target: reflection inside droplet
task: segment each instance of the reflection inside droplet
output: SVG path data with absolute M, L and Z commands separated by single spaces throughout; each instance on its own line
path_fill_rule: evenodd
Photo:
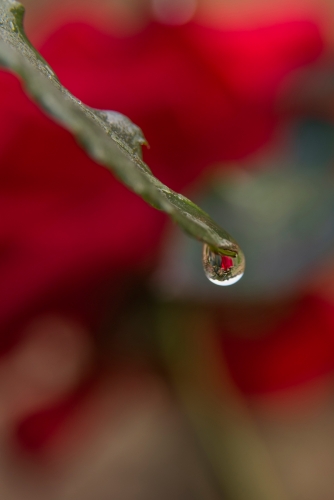
M 230 254 L 228 255 L 216 252 L 208 245 L 204 243 L 203 252 L 203 265 L 206 276 L 211 282 L 220 286 L 228 286 L 236 283 L 243 277 L 245 266 L 245 259 L 241 250 L 235 253 L 226 251 Z

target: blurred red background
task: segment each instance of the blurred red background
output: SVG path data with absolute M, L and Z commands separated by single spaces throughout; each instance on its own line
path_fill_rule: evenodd
M 312 440 L 329 414 L 334 356 L 334 311 L 331 264 L 332 132 L 333 66 L 330 15 L 333 6 L 327 3 L 244 2 L 243 6 L 217 2 L 101 2 L 93 9 L 89 2 L 66 3 L 27 1 L 27 32 L 63 83 L 77 97 L 89 106 L 122 112 L 141 127 L 150 145 L 143 156 L 156 176 L 173 189 L 203 199 L 214 217 L 227 217 L 228 230 L 242 242 L 245 223 L 251 233 L 244 246 L 250 278 L 242 287 L 211 296 L 196 274 L 201 265 L 199 258 L 189 270 L 189 287 L 183 287 L 181 267 L 186 267 L 193 256 L 185 251 L 164 215 L 145 204 L 84 154 L 71 135 L 49 119 L 28 99 L 15 75 L 0 72 L 1 137 L 0 142 L 0 242 L 0 313 L 1 335 L 0 395 L 2 406 L 4 470 L 22 483 L 16 490 L 9 480 L 4 487 L 4 498 L 20 498 L 29 481 L 42 480 L 47 492 L 58 473 L 40 467 L 44 460 L 62 472 L 56 498 L 94 498 L 103 468 L 114 468 L 119 456 L 129 465 L 122 480 L 102 483 L 103 494 L 121 498 L 160 498 L 168 477 L 174 477 L 172 498 L 185 498 L 184 482 L 204 488 L 206 498 L 215 498 L 216 488 L 201 452 L 184 438 L 190 429 L 177 412 L 176 389 L 155 349 L 166 311 L 181 331 L 174 350 L 182 352 L 183 334 L 191 341 L 194 310 L 201 316 L 201 335 L 218 341 L 211 363 L 219 366 L 213 385 L 234 387 L 232 391 L 217 389 L 223 402 L 232 408 L 241 401 L 240 415 L 257 428 L 257 443 L 268 449 L 274 472 L 290 498 L 329 498 L 334 488 L 331 477 L 316 469 L 308 482 L 307 466 L 300 456 L 308 436 Z M 175 480 L 173 452 L 156 438 L 166 431 L 174 440 L 185 439 L 188 452 L 183 480 Z M 266 188 L 262 212 L 256 206 L 260 199 L 256 187 L 262 171 L 275 173 L 282 192 L 277 203 L 273 189 Z M 289 439 L 297 433 L 291 422 L 303 422 L 299 409 L 311 416 L 315 403 L 319 409 L 309 430 L 289 455 Z M 274 228 L 278 243 L 266 253 L 275 270 L 258 263 L 252 254 L 269 238 L 266 224 Z M 158 447 L 157 470 L 166 474 L 152 486 L 131 455 L 142 447 L 148 450 L 144 462 L 153 477 Z M 332 464 L 331 441 L 322 444 L 322 434 L 316 442 L 321 463 Z M 238 471 L 234 471 L 230 481 L 224 478 L 223 487 L 231 498 L 238 498 Z M 161 272 L 175 277 L 172 287 L 168 279 L 159 284 L 159 292 L 152 283 Z M 89 462 L 100 464 L 87 482 L 80 481 Z M 314 187 L 314 210 L 303 187 L 306 177 Z M 289 205 L 285 197 L 293 178 L 301 179 Z M 108 450 L 117 449 L 103 462 L 101 440 L 107 431 Z M 130 491 L 124 485 L 135 469 L 139 486 Z M 198 375 L 201 368 L 191 359 L 191 346 L 184 356 Z M 250 222 L 242 221 L 242 204 L 247 199 Z M 226 192 L 216 204 L 212 183 Z M 264 471 L 254 491 L 271 482 Z M 284 282 L 281 278 L 289 264 L 293 268 Z M 313 236 L 314 226 L 323 228 L 323 234 Z M 30 485 L 28 494 L 44 496 Z M 138 428 L 137 414 L 143 415 L 143 427 Z M 178 289 L 178 297 L 169 299 L 173 287 Z M 296 456 L 296 466 L 291 474 L 291 456 Z M 122 434 L 119 422 L 130 421 Z M 244 184 L 249 198 L 238 194 Z M 284 220 L 277 215 L 286 204 Z M 194 447 L 197 464 L 189 459 Z M 64 479 L 67 466 L 73 472 Z M 250 457 L 259 456 L 249 447 Z M 304 244 L 302 230 L 309 236 Z M 188 396 L 194 391 L 189 383 Z

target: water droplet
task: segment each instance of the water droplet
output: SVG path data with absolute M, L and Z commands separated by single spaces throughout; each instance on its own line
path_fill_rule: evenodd
M 228 286 L 237 283 L 243 276 L 245 268 L 245 259 L 243 254 L 240 250 L 234 254 L 230 252 L 231 255 L 222 254 L 215 251 L 208 245 L 204 243 L 203 252 L 203 264 L 205 273 L 207 277 L 211 282 L 220 286 Z
M 13 32 L 18 32 L 18 30 L 14 22 L 12 21 L 10 21 L 9 24 L 10 27 Z
M 45 68 L 47 72 L 47 76 L 50 80 L 51 79 L 56 76 L 55 75 L 55 74 L 53 70 L 47 65 L 45 65 Z

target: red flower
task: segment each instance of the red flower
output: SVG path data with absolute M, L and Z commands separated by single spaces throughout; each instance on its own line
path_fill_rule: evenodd
M 280 83 L 291 70 L 316 58 L 323 47 L 316 26 L 306 22 L 292 22 L 259 30 L 239 32 L 223 32 L 191 24 L 177 28 L 154 24 L 138 35 L 124 39 L 119 39 L 86 25 L 66 25 L 45 42 L 42 53 L 55 69 L 63 83 L 84 102 L 94 107 L 117 110 L 126 114 L 142 127 L 153 148 L 144 154 L 154 172 L 174 188 L 180 189 L 196 177 L 201 170 L 214 162 L 240 157 L 253 151 L 268 139 L 275 123 L 274 102 Z M 0 228 L 2 278 L 0 285 L 0 324 L 11 323 L 13 318 L 28 310 L 48 292 L 74 287 L 109 272 L 119 281 L 130 275 L 145 261 L 152 260 L 162 227 L 162 216 L 125 189 L 106 171 L 87 158 L 70 135 L 48 119 L 25 96 L 13 76 L 2 72 L 0 82 L 0 106 L 2 113 L 1 139 L 0 200 L 1 217 Z
M 277 94 L 284 79 L 291 71 L 316 59 L 324 48 L 318 29 L 311 21 L 286 23 L 248 31 L 222 31 L 194 24 L 176 27 L 153 24 L 140 33 L 122 40 L 99 32 L 89 25 L 66 25 L 48 40 L 41 52 L 54 68 L 63 83 L 81 100 L 93 107 L 118 110 L 128 116 L 142 128 L 151 146 L 144 156 L 157 175 L 174 189 L 182 189 L 204 169 L 216 162 L 241 158 L 262 146 L 270 137 L 277 122 L 275 107 Z
M 142 128 L 152 147 L 144 155 L 154 173 L 174 189 L 184 189 L 201 171 L 215 162 L 240 158 L 256 150 L 270 138 L 276 124 L 275 101 L 280 85 L 289 72 L 316 59 L 323 49 L 318 29 L 310 22 L 292 22 L 257 30 L 224 32 L 191 24 L 179 28 L 153 24 L 137 35 L 122 40 L 84 24 L 65 25 L 48 39 L 41 51 L 63 82 L 80 100 L 93 107 L 116 110 L 127 115 Z M 70 134 L 51 121 L 25 96 L 15 77 L 3 71 L 0 75 L 0 107 L 1 111 L 0 166 L 0 321 L 3 347 L 12 341 L 27 319 L 46 309 L 75 311 L 95 328 L 101 312 L 101 297 L 106 297 L 106 285 L 112 291 L 113 303 L 117 301 L 125 284 L 152 265 L 163 229 L 164 217 L 126 189 L 103 168 L 94 164 L 80 148 Z

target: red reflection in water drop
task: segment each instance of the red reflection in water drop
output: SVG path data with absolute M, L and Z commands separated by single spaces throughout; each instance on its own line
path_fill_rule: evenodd
M 225 270 L 226 271 L 232 268 L 233 266 L 233 261 L 231 257 L 226 256 L 222 256 L 221 259 L 221 269 Z

